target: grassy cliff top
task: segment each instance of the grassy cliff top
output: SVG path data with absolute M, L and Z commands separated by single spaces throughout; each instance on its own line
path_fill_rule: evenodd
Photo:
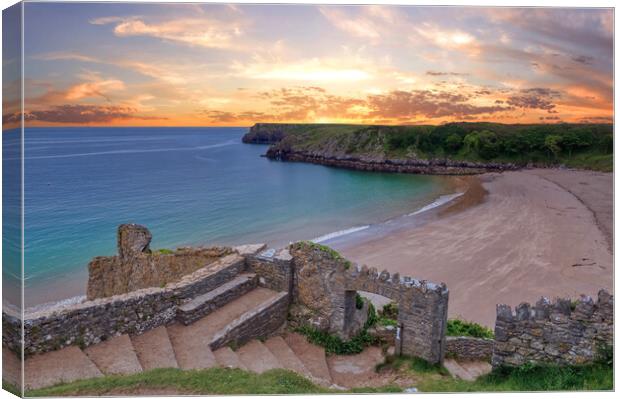
M 319 153 L 326 156 L 357 156 L 384 159 L 447 159 L 480 162 L 507 162 L 526 165 L 532 163 L 544 166 L 563 165 L 571 167 L 608 171 L 613 169 L 613 124 L 506 124 L 479 122 L 473 123 L 461 122 L 434 126 L 426 125 L 400 126 L 330 124 L 258 124 L 251 128 L 243 141 L 252 142 L 252 138 L 261 137 L 263 143 L 270 143 L 288 151 Z

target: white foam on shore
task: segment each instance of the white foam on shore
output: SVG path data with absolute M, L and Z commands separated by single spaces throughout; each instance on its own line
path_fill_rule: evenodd
M 441 206 L 463 195 L 465 193 L 454 193 L 440 196 L 434 201 L 411 213 L 404 215 L 405 216 L 414 216 L 428 211 Z M 364 225 L 341 230 L 323 235 L 318 237 L 309 241 L 316 243 L 320 243 L 336 238 L 355 233 L 373 227 L 370 225 Z M 384 222 L 388 223 L 392 220 Z
M 310 242 L 319 243 L 338 237 L 350 234 L 367 229 L 371 226 L 369 225 L 365 225 L 363 226 L 359 226 L 330 233 L 320 236 L 311 240 Z
M 48 302 L 30 307 L 26 308 L 24 312 L 26 314 L 32 314 L 37 313 L 43 311 L 58 310 L 65 307 L 83 302 L 87 299 L 85 295 L 81 295 L 63 299 L 58 301 Z
M 465 193 L 453 193 L 455 194 L 443 195 L 438 198 L 438 199 L 414 212 L 407 214 L 407 216 L 414 216 L 438 207 L 443 205 L 463 195 Z

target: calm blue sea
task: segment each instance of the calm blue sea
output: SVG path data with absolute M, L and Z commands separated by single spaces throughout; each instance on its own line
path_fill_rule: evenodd
M 271 161 L 259 155 L 266 152 L 267 146 L 243 144 L 241 138 L 248 128 L 28 128 L 25 132 L 25 245 L 26 307 L 71 297 L 85 293 L 88 261 L 94 256 L 116 254 L 115 232 L 118 224 L 132 222 L 146 225 L 153 233 L 152 248 L 173 248 L 184 245 L 217 244 L 229 245 L 262 242 L 277 246 L 296 240 L 318 238 L 325 243 L 347 232 L 359 231 L 402 215 L 412 213 L 446 193 L 446 182 L 436 177 L 359 172 L 308 164 Z M 10 151 L 5 151 L 5 165 L 16 162 Z

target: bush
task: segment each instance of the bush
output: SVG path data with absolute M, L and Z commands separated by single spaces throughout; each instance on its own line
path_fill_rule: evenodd
M 458 319 L 452 319 L 448 320 L 447 327 L 447 336 L 467 336 L 480 338 L 494 339 L 494 334 L 492 330 L 476 323 L 463 321 Z
M 356 295 L 355 299 L 356 303 L 355 305 L 358 310 L 362 309 L 364 304 L 364 300 L 359 293 L 356 293 Z
M 364 348 L 375 343 L 375 338 L 368 334 L 367 329 L 364 329 L 359 333 L 348 341 L 344 341 L 339 337 L 317 329 L 313 327 L 306 326 L 295 329 L 295 331 L 300 333 L 308 338 L 311 343 L 324 347 L 327 354 L 336 354 L 340 355 L 355 354 L 362 352 Z
M 388 318 L 396 320 L 398 317 L 398 306 L 395 302 L 391 302 L 385 305 L 384 305 L 380 313 L 382 317 Z

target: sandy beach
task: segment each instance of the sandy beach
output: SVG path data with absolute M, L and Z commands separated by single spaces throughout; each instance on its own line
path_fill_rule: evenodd
M 606 173 L 554 169 L 534 170 L 480 175 L 469 182 L 470 191 L 457 204 L 440 212 L 438 218 L 418 227 L 398 231 L 389 235 L 338 249 L 348 258 L 359 263 L 427 280 L 446 283 L 450 291 L 449 317 L 474 321 L 492 327 L 495 320 L 495 306 L 501 303 L 513 306 L 525 301 L 533 303 L 541 297 L 575 297 L 581 294 L 595 296 L 600 288 L 613 289 L 612 225 L 613 213 L 613 175 Z

